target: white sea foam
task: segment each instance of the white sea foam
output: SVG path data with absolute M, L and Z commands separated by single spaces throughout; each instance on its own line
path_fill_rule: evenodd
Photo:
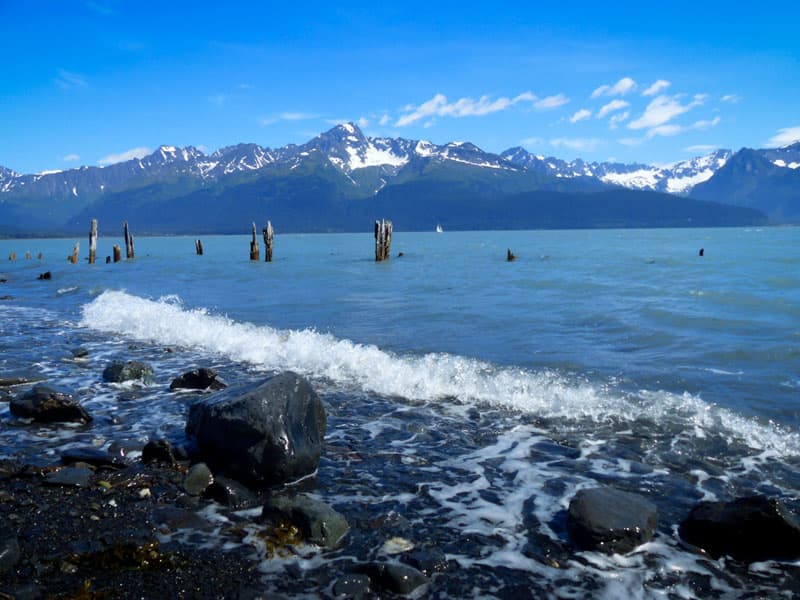
M 106 291 L 83 307 L 82 325 L 103 332 L 158 344 L 180 346 L 219 355 L 269 371 L 293 370 L 313 378 L 327 379 L 344 388 L 417 400 L 457 399 L 468 404 L 485 404 L 514 409 L 564 421 L 588 419 L 598 422 L 634 421 L 643 418 L 656 421 L 682 419 L 687 429 L 701 435 L 707 430 L 724 430 L 731 441 L 742 441 L 759 450 L 771 450 L 780 455 L 800 455 L 800 438 L 796 433 L 782 431 L 709 404 L 692 394 L 674 394 L 658 391 L 643 391 L 633 398 L 603 385 L 572 380 L 552 371 L 535 372 L 513 367 L 502 368 L 474 359 L 442 353 L 419 355 L 396 355 L 372 345 L 365 345 L 310 330 L 280 330 L 267 326 L 236 322 L 224 316 L 210 314 L 206 309 L 186 309 L 175 296 L 159 300 L 150 300 L 119 291 Z

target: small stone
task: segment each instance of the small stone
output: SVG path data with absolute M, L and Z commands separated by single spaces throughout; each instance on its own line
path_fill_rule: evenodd
M 149 383 L 153 381 L 153 369 L 148 365 L 139 361 L 128 361 L 124 363 L 120 362 L 115 362 L 104 369 L 103 374 L 104 381 L 114 383 L 122 383 L 128 381 L 140 381 L 144 383 Z
M 50 280 L 52 279 L 52 275 L 50 271 L 46 271 L 46 272 L 40 274 L 37 279 L 40 280 Z
M 127 464 L 119 458 L 105 451 L 89 446 L 82 446 L 70 448 L 62 452 L 61 457 L 62 464 L 70 464 L 78 462 L 86 463 L 98 467 L 124 468 Z
M 195 496 L 202 494 L 211 484 L 214 480 L 213 475 L 205 463 L 197 463 L 191 467 L 184 478 L 183 487 L 188 494 Z
M 149 498 L 152 496 L 151 490 L 148 488 L 141 488 L 137 493 L 137 494 L 140 499 L 144 499 Z
M 410 593 L 429 582 L 429 580 L 424 574 L 410 566 L 399 563 L 373 563 L 367 567 L 367 572 L 373 584 L 380 589 L 397 594 L 405 595 Z
M 181 389 L 204 390 L 220 390 L 226 388 L 227 384 L 217 377 L 217 373 L 213 370 L 208 368 L 199 368 L 183 374 L 172 381 L 170 386 L 170 390 Z
M 141 459 L 145 464 L 156 462 L 168 464 L 172 465 L 176 463 L 173 446 L 168 440 L 164 439 L 149 440 L 142 450 Z
M 77 347 L 79 348 L 76 348 L 71 351 L 73 358 L 78 359 L 84 358 L 88 357 L 89 353 L 88 350 L 82 347 Z
M 88 423 L 93 419 L 68 392 L 45 385 L 36 385 L 32 390 L 19 397 L 12 398 L 9 405 L 11 414 L 20 418 L 29 418 L 39 422 L 77 422 Z
M 93 471 L 89 468 L 77 467 L 65 467 L 57 471 L 47 473 L 44 480 L 46 484 L 55 485 L 81 487 L 88 487 L 90 480 L 93 475 Z
M 300 494 L 296 496 L 273 496 L 267 500 L 262 510 L 262 519 L 269 521 L 287 521 L 297 527 L 308 542 L 331 549 L 337 547 L 347 534 L 349 530 L 349 526 L 345 518 L 331 507 L 324 503 L 304 494 Z
M 259 501 L 258 497 L 247 488 L 234 480 L 222 476 L 218 476 L 202 495 L 206 498 L 213 500 L 227 507 L 235 510 L 239 510 L 257 505 Z

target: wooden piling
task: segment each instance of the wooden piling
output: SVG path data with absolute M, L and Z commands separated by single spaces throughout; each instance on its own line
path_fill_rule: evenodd
M 202 243 L 200 239 L 197 239 L 195 243 L 196 253 L 198 255 L 203 255 L 203 247 Z
M 9 261 L 15 261 L 16 259 L 16 254 L 17 253 L 13 252 L 9 254 Z
M 106 264 L 110 264 L 111 262 L 111 256 L 106 256 L 105 262 Z
M 92 219 L 90 228 L 89 241 L 89 256 L 88 260 L 89 264 L 94 264 L 96 259 L 97 232 L 97 228 L 98 224 L 97 219 Z
M 273 254 L 273 245 L 274 231 L 272 226 L 271 221 L 268 220 L 266 226 L 262 232 L 265 245 L 265 262 L 271 262 Z
M 386 260 L 390 257 L 391 245 L 391 241 L 393 226 L 391 221 L 382 220 L 379 221 L 375 220 L 375 260 L 379 262 Z
M 79 255 L 80 245 L 79 241 L 77 242 L 76 242 L 73 248 L 72 254 L 68 257 L 69 262 L 73 264 L 77 264 Z
M 260 258 L 260 254 L 259 247 L 256 235 L 256 226 L 254 222 L 252 224 L 252 237 L 250 245 L 250 260 L 254 261 L 258 261 Z
M 134 248 L 134 239 L 132 235 L 129 230 L 128 222 L 124 220 L 124 237 L 126 248 L 126 259 L 132 259 L 135 257 Z
M 510 262 L 516 260 L 516 256 L 514 255 L 510 249 L 507 249 L 507 261 Z
M 29 260 L 33 257 L 32 256 L 30 251 L 26 251 L 25 255 L 25 259 L 28 260 Z
M 121 261 L 121 248 L 120 246 L 115 244 L 113 247 L 113 262 L 116 263 Z
M 42 260 L 43 256 L 43 255 L 40 251 L 37 256 L 38 260 Z

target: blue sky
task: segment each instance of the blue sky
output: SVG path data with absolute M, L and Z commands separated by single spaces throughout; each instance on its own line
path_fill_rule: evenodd
M 304 142 L 344 120 L 359 123 L 367 135 L 426 139 L 439 143 L 466 139 L 493 153 L 519 144 L 533 152 L 560 157 L 664 164 L 722 148 L 780 146 L 800 137 L 800 3 L 642 2 L 423 2 L 384 3 L 314 2 L 165 2 L 0 0 L 0 51 L 5 58 L 0 77 L 0 165 L 25 173 L 105 164 L 152 151 L 160 145 L 196 146 L 208 152 L 243 141 L 273 147 Z

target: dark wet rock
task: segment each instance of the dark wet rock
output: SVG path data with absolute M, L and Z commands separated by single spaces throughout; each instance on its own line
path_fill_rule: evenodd
M 399 563 L 372 563 L 366 567 L 366 572 L 374 586 L 380 590 L 403 595 L 408 594 L 429 582 L 429 580 L 424 574 L 410 566 Z
M 7 390 L 0 388 L 0 402 L 10 402 L 13 396 L 11 392 Z
M 0 532 L 0 576 L 12 570 L 20 560 L 20 549 L 16 536 L 6 532 Z
M 306 541 L 327 548 L 336 548 L 349 531 L 349 525 L 343 516 L 328 505 L 322 502 L 303 494 L 293 496 L 275 496 L 268 499 L 264 505 L 261 517 L 264 521 L 275 523 L 280 521 L 289 522 L 298 528 Z
M 0 284 L 5 283 L 8 281 L 6 277 L 0 277 Z
M 713 558 L 726 555 L 747 563 L 766 560 L 795 560 L 800 558 L 800 523 L 795 515 L 790 512 L 780 500 L 761 496 L 750 496 L 727 502 L 702 502 L 693 508 L 686 520 L 681 523 L 679 530 L 680 537 L 686 542 L 704 551 Z
M 42 378 L 31 375 L 10 375 L 6 376 L 0 376 L 0 387 L 10 387 L 28 384 L 42 380 Z
M 580 490 L 570 503 L 568 515 L 567 526 L 570 537 L 579 548 L 587 550 L 595 550 L 611 553 L 627 553 L 637 546 L 652 539 L 657 525 L 658 517 L 656 506 L 640 495 L 622 491 L 607 487 Z
M 71 350 L 73 358 L 79 359 L 88 357 L 89 353 L 87 349 L 82 347 L 76 348 Z
M 94 473 L 89 467 L 65 467 L 59 470 L 45 474 L 45 483 L 52 485 L 83 487 L 89 487 L 91 478 Z
M 234 510 L 239 510 L 256 506 L 259 502 L 259 498 L 251 491 L 243 485 L 236 481 L 222 476 L 217 476 L 214 480 L 203 493 L 203 497 L 214 501 Z
M 177 463 L 173 446 L 167 439 L 157 439 L 148 441 L 142 450 L 141 461 L 147 464 L 155 462 L 169 464 L 171 465 Z
M 37 385 L 31 390 L 21 396 L 12 398 L 10 402 L 10 410 L 12 415 L 21 418 L 30 418 L 39 422 L 77 422 L 88 423 L 93 419 L 79 403 L 68 392 L 45 385 Z
M 370 591 L 370 579 L 366 574 L 354 573 L 352 574 L 347 574 L 341 577 L 334 583 L 333 592 L 335 598 L 361 599 L 367 595 Z
M 51 280 L 52 278 L 52 274 L 49 270 L 45 272 L 40 274 L 37 279 L 40 280 Z
M 183 374 L 172 381 L 170 386 L 170 390 L 181 389 L 204 390 L 219 390 L 227 388 L 227 384 L 217 377 L 217 373 L 213 370 L 208 368 L 200 368 Z
M 200 516 L 194 510 L 173 506 L 160 506 L 153 511 L 153 518 L 154 522 L 173 531 L 180 529 L 189 529 L 208 530 L 212 528 L 211 524 Z
M 204 492 L 214 480 L 213 474 L 205 463 L 197 463 L 189 469 L 184 479 L 183 486 L 187 493 L 194 496 L 198 496 Z
M 124 363 L 120 362 L 115 362 L 104 369 L 102 377 L 104 381 L 114 383 L 122 383 L 128 381 L 141 381 L 145 383 L 152 382 L 153 378 L 153 369 L 148 365 L 139 361 L 128 361 Z
M 61 462 L 68 465 L 75 463 L 85 463 L 97 467 L 123 468 L 127 465 L 121 458 L 110 453 L 90 446 L 86 447 L 78 447 L 70 448 L 62 452 L 61 457 Z
M 13 296 L 9 295 L 2 295 L 4 296 L 0 296 L 0 300 L 13 300 Z
M 253 487 L 264 487 L 288 482 L 314 472 L 318 466 L 326 424 L 326 417 L 323 405 L 307 380 L 292 372 L 287 372 L 271 378 L 262 383 L 224 391 L 196 402 L 191 406 L 185 432 L 196 444 L 202 458 L 215 471 Z
M 404 555 L 403 560 L 429 577 L 436 572 L 443 572 L 449 569 L 449 564 L 445 554 L 439 547 L 428 547 L 426 548 L 416 548 L 410 552 Z

